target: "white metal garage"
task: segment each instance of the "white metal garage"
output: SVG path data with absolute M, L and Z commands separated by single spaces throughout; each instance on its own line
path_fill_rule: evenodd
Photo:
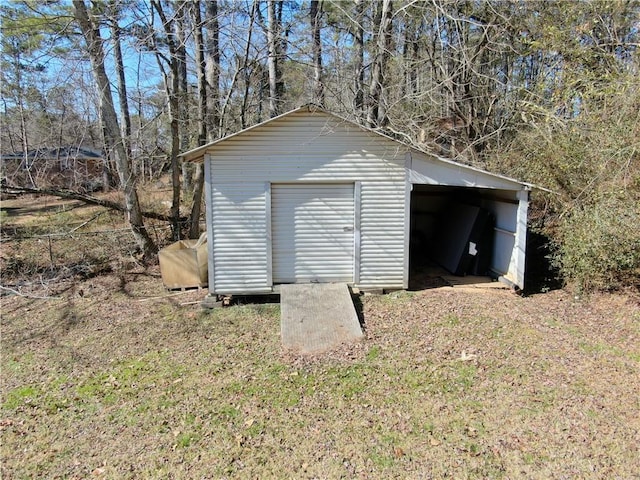
M 475 208 L 482 208 L 495 218 L 492 234 L 492 252 L 487 269 L 492 275 L 523 288 L 528 199 L 530 185 L 431 155 L 339 117 L 313 105 L 302 107 L 181 155 L 184 161 L 204 161 L 209 255 L 209 294 L 237 294 L 272 293 L 281 283 L 346 282 L 363 289 L 409 288 L 412 234 L 418 232 L 427 240 L 439 236 L 438 221 L 455 211 L 453 204 L 464 197 Z

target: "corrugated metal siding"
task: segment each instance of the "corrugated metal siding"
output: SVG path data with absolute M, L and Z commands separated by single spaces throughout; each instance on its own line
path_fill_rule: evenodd
M 352 282 L 354 266 L 354 184 L 273 184 L 271 188 L 273 282 L 279 283 L 334 282 Z
M 494 214 L 496 221 L 491 269 L 495 272 L 521 288 L 524 288 L 525 259 L 526 245 L 528 199 L 528 192 L 524 190 L 507 192 L 500 192 L 501 199 L 486 200 L 483 206 L 488 209 Z
M 461 165 L 448 161 L 444 161 L 431 157 L 423 153 L 415 152 L 412 156 L 411 168 L 409 172 L 409 179 L 412 183 L 430 185 L 442 185 L 487 188 L 495 189 L 516 190 L 522 188 L 522 184 L 512 179 L 491 174 L 474 168 Z
M 214 285 L 213 290 L 217 293 L 264 292 L 269 290 L 267 270 L 267 258 L 266 195 L 265 182 L 253 183 L 214 183 L 212 190 L 212 212 L 210 213 L 213 226 L 213 240 L 212 245 L 214 269 Z
M 298 112 L 232 138 L 216 145 L 210 152 L 212 160 L 212 178 L 215 185 L 232 184 L 241 189 L 243 185 L 264 182 L 280 183 L 303 182 L 327 182 L 346 183 L 361 182 L 361 229 L 359 287 L 402 287 L 404 248 L 404 212 L 405 176 L 404 163 L 406 147 L 325 114 Z M 216 236 L 226 237 L 220 226 L 215 226 Z M 217 275 L 221 266 L 217 263 L 215 270 Z M 224 275 L 230 278 L 237 270 Z M 254 228 L 248 224 L 244 224 L 245 229 Z M 265 234 L 264 243 L 266 248 L 267 239 Z M 214 204 L 219 200 L 215 197 Z
M 507 275 L 509 271 L 514 269 L 515 248 L 515 238 L 517 226 L 517 215 L 518 205 L 511 201 L 487 200 L 482 205 L 491 211 L 496 220 L 492 258 L 490 268 L 496 273 L 500 275 Z M 515 199 L 515 191 L 513 195 Z
M 391 182 L 387 181 L 375 183 L 363 183 L 361 189 L 361 249 L 360 284 L 369 287 L 401 287 L 403 282 L 404 240 L 404 196 L 405 186 L 404 181 Z

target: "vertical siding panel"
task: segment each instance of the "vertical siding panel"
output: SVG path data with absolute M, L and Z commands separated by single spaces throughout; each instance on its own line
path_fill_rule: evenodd
M 267 257 L 266 194 L 264 181 L 254 183 L 214 183 L 212 190 L 212 208 L 210 218 L 213 224 L 213 245 L 209 251 L 213 253 L 215 293 L 256 293 L 269 291 Z
M 404 168 L 405 166 L 404 205 L 404 242 L 403 273 L 403 289 L 409 289 L 409 269 L 410 271 L 409 259 L 411 231 L 411 198 L 412 186 L 409 179 L 409 172 L 411 171 L 412 161 L 412 156 L 410 152 L 406 152 Z
M 515 255 L 516 259 L 515 264 L 515 271 L 510 270 L 514 283 L 524 289 L 524 281 L 526 253 L 527 216 L 529 200 L 529 191 L 525 190 L 520 190 L 517 195 L 518 200 L 519 200 L 517 212 L 517 226 L 515 240 Z
M 210 213 L 213 207 L 212 196 L 211 155 L 206 154 L 204 158 L 205 178 L 205 203 L 207 220 L 206 224 L 207 228 L 208 258 L 208 288 L 211 293 L 215 292 L 215 265 L 213 256 L 214 234 L 214 227 Z
M 271 197 L 272 191 L 270 182 L 265 182 L 265 217 L 266 239 L 266 248 L 267 280 L 267 286 L 271 287 L 273 284 L 273 270 L 272 247 L 273 243 L 272 230 Z
M 357 181 L 354 186 L 354 266 L 353 281 L 356 285 L 360 284 L 361 247 L 361 182 Z
M 404 251 L 404 181 L 388 182 L 362 183 L 361 239 L 361 253 L 360 284 L 364 287 L 394 287 L 401 288 L 403 283 Z

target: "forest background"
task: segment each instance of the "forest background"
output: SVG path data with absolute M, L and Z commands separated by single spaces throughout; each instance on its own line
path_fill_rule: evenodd
M 30 0 L 1 3 L 1 154 L 23 152 L 22 168 L 11 175 L 3 165 L 3 191 L 48 192 L 43 166 L 29 161 L 28 152 L 65 146 L 99 149 L 107 158 L 102 186 L 121 190 L 125 210 L 142 256 L 152 258 L 158 247 L 144 225 L 149 216 L 169 222 L 173 238 L 198 235 L 202 203 L 202 166 L 180 163 L 179 153 L 248 127 L 306 103 L 315 103 L 341 116 L 435 154 L 527 181 L 550 190 L 534 189 L 530 229 L 548 239 L 549 256 L 562 280 L 580 291 L 638 288 L 640 275 L 640 2 L 629 0 L 607 1 L 474 1 L 470 0 L 380 1 L 282 1 L 266 0 L 210 1 Z M 143 212 L 139 206 L 138 187 L 170 174 L 172 199 L 168 212 Z M 98 199 L 81 183 L 60 193 L 91 201 Z

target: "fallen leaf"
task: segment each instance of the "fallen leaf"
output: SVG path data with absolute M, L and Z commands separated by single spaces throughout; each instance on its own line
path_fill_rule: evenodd
M 468 354 L 464 351 L 462 351 L 462 353 L 459 359 L 461 361 L 468 361 L 473 360 L 477 358 L 477 355 L 473 354 Z
M 11 426 L 14 424 L 14 421 L 10 419 L 4 419 L 0 420 L 0 428 L 4 427 Z

